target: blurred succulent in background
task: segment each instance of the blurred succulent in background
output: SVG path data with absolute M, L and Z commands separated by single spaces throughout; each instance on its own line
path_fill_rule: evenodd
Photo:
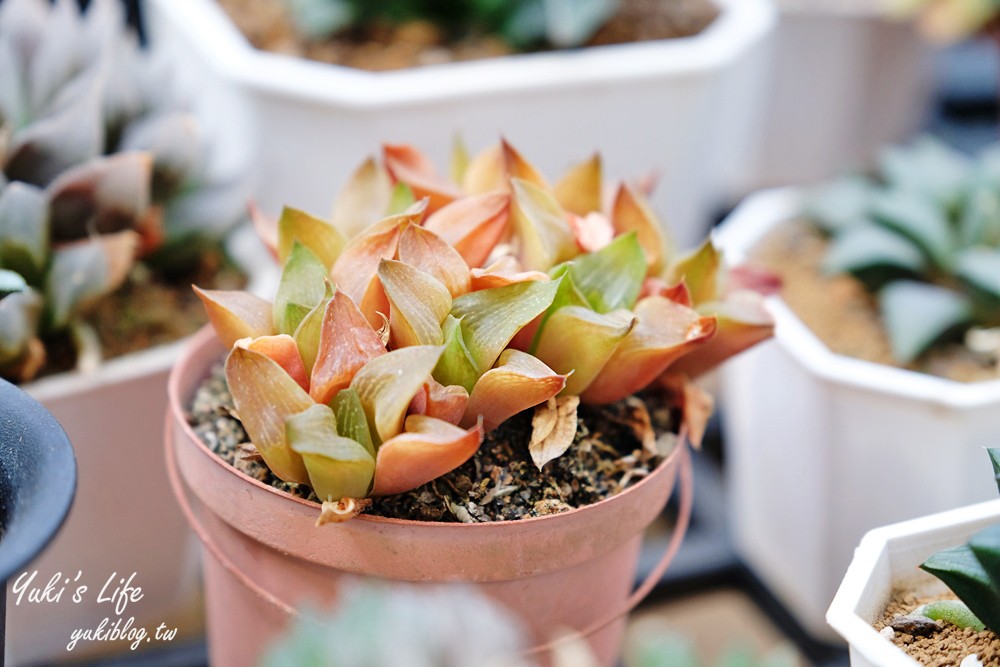
M 135 36 L 126 30 L 120 1 L 94 0 L 83 14 L 73 0 L 5 0 L 0 6 L 0 270 L 17 274 L 28 287 L 6 290 L 0 316 L 0 376 L 29 380 L 44 359 L 36 336 L 69 329 L 79 345 L 93 338 L 78 321 L 82 310 L 123 283 L 137 255 L 166 273 L 184 271 L 204 248 L 214 244 L 242 217 L 247 195 L 241 175 L 216 173 L 197 118 L 173 97 L 165 69 L 137 46 Z
M 461 465 L 477 451 L 484 434 L 517 413 L 536 407 L 535 433 L 528 448 L 538 468 L 567 450 L 576 432 L 577 405 L 617 402 L 655 383 L 681 388 L 684 376 L 704 373 L 726 358 L 771 335 L 772 325 L 754 289 L 767 282 L 725 272 L 711 242 L 687 255 L 674 252 L 641 193 L 624 183 L 605 191 L 598 156 L 574 167 L 555 187 L 505 141 L 470 160 L 458 149 L 452 162 L 453 180 L 438 174 L 425 156 L 409 146 L 385 146 L 381 166 L 371 159 L 361 166 L 335 203 L 332 223 L 289 208 L 274 222 L 257 215 L 257 226 L 285 269 L 272 304 L 242 292 L 198 291 L 222 343 L 231 348 L 225 372 L 240 420 L 269 469 L 282 480 L 310 485 L 324 503 L 324 522 L 354 508 L 336 506 L 339 500 L 409 491 Z M 699 442 L 708 409 L 702 395 L 690 388 L 676 393 L 692 441 Z
M 459 39 L 473 35 L 497 35 L 514 48 L 521 49 L 542 45 L 564 48 L 582 45 L 613 15 L 617 7 L 617 0 L 464 0 L 449 2 L 438 0 L 392 0 L 374 3 L 363 0 L 285 0 L 290 8 L 297 27 L 303 35 L 312 38 L 322 38 L 347 29 L 381 24 L 396 25 L 412 21 L 425 21 L 439 27 L 452 39 Z
M 832 273 L 850 273 L 862 280 L 877 297 L 894 356 L 901 363 L 910 363 L 947 334 L 1000 328 L 1000 148 L 990 148 L 973 160 L 930 138 L 923 138 L 908 147 L 891 148 L 882 154 L 876 178 L 850 177 L 820 189 L 808 202 L 805 213 L 831 238 L 823 269 Z
M 900 18 L 914 18 L 921 32 L 934 41 L 947 43 L 962 40 L 986 28 L 995 21 L 1000 13 L 1000 4 L 993 0 L 884 0 L 891 15 Z

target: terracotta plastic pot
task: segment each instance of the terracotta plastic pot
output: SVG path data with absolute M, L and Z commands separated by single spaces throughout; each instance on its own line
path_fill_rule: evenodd
M 319 505 L 292 497 L 235 470 L 206 448 L 186 422 L 184 406 L 212 364 L 220 360 L 225 351 L 208 329 L 196 336 L 171 375 L 165 439 L 168 470 L 177 498 L 206 550 L 205 575 L 210 657 L 216 667 L 254 664 L 261 652 L 303 604 L 330 606 L 346 576 L 363 575 L 409 582 L 471 582 L 524 619 L 540 652 L 559 630 L 576 630 L 585 633 L 603 665 L 613 665 L 621 642 L 625 615 L 656 584 L 679 546 L 688 525 L 692 498 L 690 456 L 685 442 L 648 477 L 614 498 L 561 514 L 506 523 L 460 524 L 406 521 L 364 515 L 341 525 L 315 526 Z M 682 480 L 681 513 L 666 554 L 641 587 L 631 592 L 643 530 L 662 512 L 679 472 Z

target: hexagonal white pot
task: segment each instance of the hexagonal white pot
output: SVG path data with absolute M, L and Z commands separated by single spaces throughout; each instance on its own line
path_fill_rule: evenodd
M 74 630 L 94 628 L 107 616 L 112 626 L 118 617 L 113 604 L 96 602 L 103 585 L 112 576 L 111 594 L 119 579 L 137 573 L 132 583 L 142 588 L 142 599 L 128 605 L 121 621 L 134 617 L 133 627 L 145 626 L 149 633 L 161 622 L 175 625 L 198 612 L 199 594 L 197 545 L 172 497 L 164 466 L 161 441 L 167 402 L 167 376 L 188 340 L 183 340 L 109 360 L 90 373 L 66 372 L 29 383 L 21 387 L 52 412 L 67 433 L 76 451 L 78 471 L 77 493 L 72 510 L 60 533 L 27 571 L 39 571 L 32 585 L 42 587 L 57 573 L 62 573 L 54 592 L 70 580 L 59 602 L 29 603 L 27 592 L 19 605 L 12 591 L 17 575 L 8 583 L 6 663 L 16 665 L 69 660 L 116 649 L 111 643 L 80 641 L 71 653 L 65 649 Z M 274 281 L 275 266 L 248 228 L 233 236 L 229 252 L 250 277 L 249 290 L 264 294 Z M 88 587 L 78 604 L 70 598 L 82 584 Z M 196 639 L 179 635 L 177 641 Z
M 850 644 L 851 667 L 918 667 L 918 663 L 876 632 L 872 625 L 883 612 L 895 588 L 906 588 L 929 592 L 946 589 L 940 581 L 918 569 L 919 564 L 937 551 L 964 543 L 977 531 L 1000 521 L 1000 499 L 879 528 L 868 533 L 861 542 L 826 617 L 829 624 Z M 985 453 L 979 457 L 985 461 Z
M 767 302 L 777 324 L 774 339 L 729 362 L 722 370 L 731 517 L 737 551 L 814 635 L 832 637 L 823 617 L 860 537 L 877 526 L 987 500 L 995 488 L 981 450 L 1000 434 L 1000 380 L 966 384 L 836 355 L 822 344 L 779 297 L 771 297 Z M 744 261 L 752 248 L 771 228 L 794 217 L 800 207 L 801 194 L 790 189 L 760 192 L 744 201 L 724 224 L 716 239 L 730 262 Z
M 445 166 L 456 132 L 474 149 L 490 145 L 503 133 L 545 172 L 553 175 L 600 149 L 608 174 L 622 178 L 657 170 L 662 185 L 653 200 L 685 246 L 699 241 L 708 227 L 710 213 L 750 166 L 763 101 L 768 51 L 765 39 L 775 19 L 770 0 L 716 0 L 722 13 L 704 32 L 690 38 L 525 55 L 373 73 L 254 50 L 213 0 L 146 0 L 146 26 L 152 42 L 216 84 L 244 94 L 257 119 L 261 172 L 257 196 L 264 209 L 275 213 L 285 202 L 322 214 L 328 210 L 337 188 L 355 167 L 384 141 L 414 143 Z
M 902 141 L 920 126 L 929 107 L 932 94 L 932 47 L 916 33 L 911 23 L 887 20 L 883 3 L 873 0 L 777 0 L 780 16 L 774 35 L 774 54 L 764 129 L 767 142 L 761 142 L 758 162 L 746 185 L 756 187 L 807 182 L 829 177 L 849 167 L 866 164 L 882 144 Z

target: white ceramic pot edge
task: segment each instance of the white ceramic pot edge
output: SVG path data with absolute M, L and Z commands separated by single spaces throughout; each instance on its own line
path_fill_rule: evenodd
M 851 645 L 852 652 L 857 652 L 870 664 L 885 667 L 918 667 L 918 663 L 877 633 L 867 620 L 858 615 L 858 610 L 867 598 L 872 595 L 877 584 L 888 582 L 878 580 L 878 572 L 884 578 L 890 570 L 889 561 L 893 547 L 909 541 L 919 549 L 924 559 L 942 548 L 959 543 L 978 530 L 1000 520 L 1000 499 L 874 529 L 865 535 L 855 553 L 854 558 L 826 615 L 827 622 Z
M 760 41 L 776 22 L 776 11 L 770 0 L 714 0 L 722 10 L 719 17 L 703 32 L 692 37 L 569 51 L 528 54 L 396 71 L 373 73 L 260 51 L 252 47 L 216 3 L 209 0 L 150 0 L 161 15 L 190 36 L 190 47 L 201 50 L 203 57 L 224 75 L 262 92 L 346 107 L 367 108 L 387 107 L 405 103 L 573 86 L 672 75 L 693 76 L 739 59 L 749 45 Z
M 780 345 L 804 367 L 831 382 L 875 392 L 902 396 L 953 409 L 963 410 L 1000 403 L 1000 380 L 971 383 L 964 383 L 847 357 L 833 353 L 808 329 L 779 296 L 767 298 L 767 306 L 776 322 L 774 342 Z M 801 209 L 804 194 L 795 188 L 779 188 L 755 193 L 741 203 L 714 234 L 715 241 L 729 263 L 735 264 L 747 261 L 751 247 L 773 227 L 796 216 Z

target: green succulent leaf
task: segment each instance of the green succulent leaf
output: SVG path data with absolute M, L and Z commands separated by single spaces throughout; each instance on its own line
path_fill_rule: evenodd
M 900 190 L 889 190 L 881 193 L 875 197 L 871 209 L 871 215 L 878 223 L 911 239 L 937 266 L 945 268 L 949 266 L 955 243 L 947 217 L 932 201 L 922 194 Z
M 1000 574 L 987 570 L 972 544 L 976 544 L 988 561 L 995 563 L 1000 557 L 1000 526 L 992 526 L 976 534 L 968 544 L 941 551 L 933 555 L 922 564 L 921 568 L 940 579 L 953 590 L 983 624 L 995 631 L 1000 630 L 1000 590 L 998 586 Z
M 407 209 L 415 203 L 416 199 L 412 190 L 406 183 L 398 182 L 392 191 L 387 208 L 386 215 L 395 215 L 404 213 Z
M 135 248 L 137 240 L 134 232 L 126 231 L 68 245 L 55 251 L 45 282 L 45 290 L 49 312 L 49 325 L 56 329 L 64 327 L 85 307 L 93 301 L 117 288 L 124 280 L 133 264 Z
M 1000 300 L 1000 249 L 988 249 L 981 246 L 964 251 L 957 256 L 955 262 L 955 273 L 963 281 L 978 291 L 987 295 L 995 300 Z
M 23 357 L 31 340 L 36 336 L 43 307 L 42 297 L 12 272 L 0 270 L 0 376 L 5 365 L 19 360 Z
M 573 284 L 586 299 L 591 308 L 600 313 L 605 313 L 622 308 L 631 309 L 638 299 L 646 273 L 646 259 L 635 231 L 619 236 L 601 250 L 583 255 L 570 262 L 568 270 L 573 279 Z
M 347 241 L 337 228 L 330 223 L 297 209 L 285 206 L 278 221 L 278 257 L 280 262 L 285 262 L 291 252 L 294 242 L 297 241 L 306 246 L 322 263 L 327 270 L 331 268 L 345 246 Z
M 374 457 L 376 452 L 375 447 L 368 424 L 365 412 L 356 389 L 348 387 L 339 391 L 330 404 L 336 417 L 337 429 L 340 434 L 360 444 Z
M 855 176 L 840 179 L 813 192 L 804 205 L 804 214 L 828 233 L 835 234 L 868 221 L 868 212 L 874 193 L 874 188 L 863 178 Z
M 333 410 L 326 405 L 315 404 L 303 412 L 289 416 L 286 420 L 286 435 L 290 448 L 301 456 L 308 474 L 310 485 L 322 501 L 336 501 L 346 498 L 362 498 L 368 495 L 374 477 L 375 461 L 374 454 L 356 441 L 338 434 L 337 421 Z
M 327 282 L 326 287 L 326 293 L 321 301 L 304 316 L 298 326 L 293 336 L 296 342 L 307 372 L 311 374 L 319 352 L 321 336 L 327 306 L 333 297 L 333 287 Z
M 302 321 L 312 309 L 322 302 L 327 293 L 326 279 L 327 270 L 323 263 L 309 248 L 298 241 L 294 241 L 283 271 L 276 294 L 273 307 L 274 326 L 279 333 L 294 334 Z
M 956 600 L 937 600 L 920 606 L 911 613 L 915 616 L 920 616 L 937 621 L 944 621 L 964 629 L 970 628 L 977 632 L 983 631 L 985 627 L 982 623 L 963 602 Z
M 991 461 L 994 473 L 998 488 L 1000 492 L 1000 449 L 996 448 L 991 448 L 987 450 Z
M 898 189 L 931 197 L 934 202 L 946 207 L 953 207 L 960 197 L 972 169 L 972 163 L 967 157 L 938 140 L 925 136 L 906 147 L 892 147 L 885 150 L 879 160 L 881 172 L 888 183 Z
M 669 282 L 673 284 L 683 282 L 689 291 L 694 308 L 718 300 L 720 287 L 719 280 L 719 273 L 722 262 L 722 257 L 709 237 L 701 246 L 676 260 L 671 266 L 669 272 L 670 277 Z
M 433 377 L 444 386 L 455 385 L 461 386 L 471 393 L 477 381 L 482 374 L 478 369 L 465 342 L 460 320 L 449 314 L 442 325 L 444 341 L 444 351 L 433 372 Z
M 1000 246 L 1000 192 L 997 188 L 1000 178 L 996 182 L 981 184 L 974 186 L 965 200 L 959 221 L 959 230 L 961 245 L 970 246 L 980 244 L 995 246 Z
M 912 281 L 896 281 L 883 288 L 879 294 L 880 310 L 891 344 L 894 357 L 903 364 L 911 362 L 948 331 L 968 321 L 972 312 L 971 302 L 966 296 L 944 287 Z
M 831 242 L 823 262 L 823 270 L 828 273 L 863 273 L 867 270 L 887 268 L 917 274 L 924 270 L 927 264 L 926 257 L 913 242 L 897 233 L 873 224 L 861 223 L 838 234 Z
M 48 235 L 48 200 L 43 191 L 33 186 L 15 181 L 0 190 L 0 266 L 15 270 L 35 282 L 39 280 L 47 260 L 49 242 Z
M 602 26 L 609 20 L 617 8 L 617 0 L 543 0 L 546 26 L 545 34 L 549 43 L 560 48 L 582 46 Z
M 22 276 L 13 270 L 0 269 L 0 298 L 8 296 L 12 294 L 25 292 L 28 288 L 28 284 Z

